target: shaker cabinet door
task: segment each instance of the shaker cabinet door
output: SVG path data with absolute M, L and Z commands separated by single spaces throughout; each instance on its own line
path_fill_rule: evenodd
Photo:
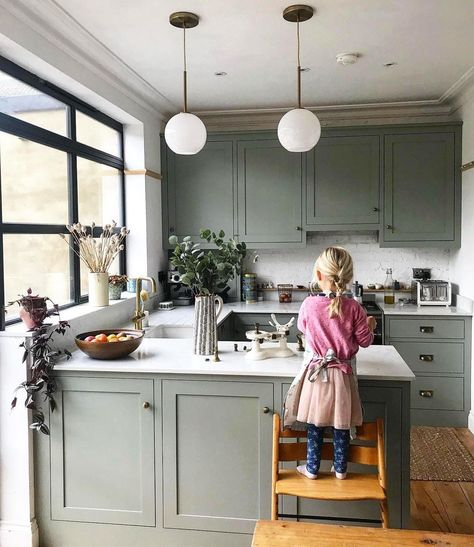
M 233 200 L 234 190 L 233 145 L 232 140 L 209 140 L 201 151 L 195 155 L 177 155 L 167 149 L 167 161 L 165 179 L 168 210 L 168 227 L 167 239 L 171 234 L 179 237 L 192 236 L 195 242 L 199 241 L 200 229 L 207 228 L 217 232 L 223 229 L 227 237 L 234 237 L 234 205 Z
M 383 242 L 388 246 L 394 242 L 400 243 L 408 242 L 421 244 L 432 241 L 453 242 L 456 238 L 456 208 L 459 200 L 455 158 L 455 134 L 451 132 L 445 133 L 438 133 L 387 135 L 385 139 L 384 197 L 384 225 L 381 233 Z
M 56 397 L 57 407 L 50 417 L 51 439 L 51 511 L 53 520 L 151 526 L 155 525 L 154 409 L 153 380 L 144 379 L 72 378 L 60 378 Z
M 261 382 L 163 380 L 163 463 L 164 527 L 171 528 L 245 533 L 252 534 L 256 520 L 270 517 L 273 384 Z
M 325 229 L 361 229 L 361 225 L 370 225 L 366 228 L 378 229 L 379 219 L 380 147 L 379 136 L 339 136 L 321 138 L 317 145 L 306 156 L 306 223 L 318 230 Z
M 238 232 L 241 239 L 252 246 L 256 243 L 297 243 L 303 241 L 302 220 L 302 154 L 287 152 L 276 139 L 242 139 L 237 141 L 238 167 Z

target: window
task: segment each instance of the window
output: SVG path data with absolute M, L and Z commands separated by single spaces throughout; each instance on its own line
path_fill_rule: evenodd
M 124 212 L 123 129 L 121 124 L 70 95 L 10 62 L 0 56 L 0 330 L 6 323 L 18 320 L 18 307 L 4 308 L 7 302 L 15 299 L 31 287 L 34 293 L 47 296 L 61 306 L 68 306 L 87 301 L 87 271 L 58 234 L 68 234 L 66 225 L 79 221 L 89 226 L 94 221 L 98 227 L 114 219 L 121 226 L 125 223 Z M 124 273 L 124 257 L 122 252 L 112 269 L 114 273 Z

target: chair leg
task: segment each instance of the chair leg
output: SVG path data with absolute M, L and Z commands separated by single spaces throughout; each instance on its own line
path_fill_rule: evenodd
M 273 490 L 272 495 L 272 499 L 271 516 L 271 520 L 278 520 L 278 496 Z
M 381 516 L 382 524 L 382 528 L 389 528 L 389 522 L 388 505 L 387 500 L 384 500 L 380 502 Z

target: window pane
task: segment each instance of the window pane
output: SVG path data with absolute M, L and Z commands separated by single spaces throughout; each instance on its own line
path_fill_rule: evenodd
M 30 286 L 33 293 L 42 296 L 49 296 L 55 303 L 62 305 L 71 302 L 70 293 L 71 275 L 69 261 L 69 246 L 56 234 L 5 234 L 3 238 L 4 246 L 5 299 L 6 303 L 17 299 L 19 294 L 24 294 Z M 18 315 L 18 305 L 7 307 L 6 321 Z
M 54 98 L 0 71 L 0 112 L 7 114 L 40 127 L 67 137 L 67 106 Z
M 26 140 L 0 131 L 0 168 L 3 222 L 30 223 L 67 224 L 68 220 L 68 197 L 67 154 L 61 151 Z
M 114 219 L 119 225 L 122 221 L 121 207 L 121 172 L 116 169 L 91 161 L 79 157 L 77 160 L 78 184 L 79 204 L 79 219 L 82 224 L 90 225 L 93 222 L 99 226 L 110 223 Z
M 100 122 L 86 115 L 79 111 L 76 111 L 76 136 L 78 141 L 82 143 L 98 149 L 121 158 L 120 136 L 119 132 Z

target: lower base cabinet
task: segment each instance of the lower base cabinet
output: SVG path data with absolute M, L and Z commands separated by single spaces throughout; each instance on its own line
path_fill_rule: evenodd
M 36 513 L 40 532 L 40 544 L 49 547 L 129 547 L 136 544 L 145 547 L 235 547 L 250 546 L 256 520 L 270 518 L 272 447 L 272 413 L 281 409 L 283 399 L 292 379 L 248 376 L 217 378 L 212 376 L 135 374 L 79 373 L 61 371 L 56 374 L 58 407 L 50 417 L 51 437 L 35 436 Z M 385 419 L 390 526 L 396 528 L 409 526 L 409 428 L 410 382 L 359 381 L 366 420 Z M 370 502 L 326 503 L 286 497 L 282 509 L 302 520 L 310 516 L 370 519 L 379 518 L 378 507 Z
M 270 518 L 269 494 L 271 486 L 271 454 L 273 391 L 273 383 L 234 382 L 174 381 L 163 380 L 163 465 L 164 527 L 247 533 L 252 533 L 257 519 Z

